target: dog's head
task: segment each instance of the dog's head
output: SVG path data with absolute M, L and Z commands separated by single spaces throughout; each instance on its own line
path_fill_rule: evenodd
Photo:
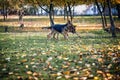
M 76 26 L 73 25 L 71 21 L 68 20 L 67 27 L 67 29 L 69 32 L 76 33 Z

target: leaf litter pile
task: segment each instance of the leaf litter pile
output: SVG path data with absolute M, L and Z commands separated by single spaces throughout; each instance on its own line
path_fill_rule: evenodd
M 35 35 L 37 34 L 36 32 L 34 36 L 33 34 L 35 33 L 24 35 L 27 33 L 21 33 L 9 34 L 5 33 L 7 34 L 0 34 L 0 79 L 3 80 L 119 80 L 120 78 L 120 39 L 118 38 L 112 39 L 114 38 L 105 37 L 101 38 L 85 35 L 84 33 L 80 33 L 81 37 L 82 38 L 77 38 L 74 36 L 70 36 L 70 40 L 63 40 L 62 36 L 59 40 L 50 39 L 52 40 L 46 40 L 46 33 L 39 33 L 44 35 Z M 101 32 L 100 30 L 101 34 L 96 33 L 95 35 L 100 37 L 102 34 L 102 30 Z M 88 32 L 91 33 L 93 32 Z

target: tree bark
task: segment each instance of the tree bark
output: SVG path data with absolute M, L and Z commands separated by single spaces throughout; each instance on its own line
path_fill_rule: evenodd
M 72 22 L 73 16 L 72 17 L 72 12 L 70 7 L 70 3 L 68 1 L 67 5 L 68 4 L 69 13 L 71 23 Z
M 5 2 L 3 5 L 3 19 L 5 22 L 6 18 L 6 11 L 4 10 L 6 10 L 5 6 Z
M 64 6 L 64 21 L 66 18 L 67 10 L 66 3 Z
M 117 4 L 116 7 L 118 13 L 118 17 L 120 20 L 120 4 Z
M 54 25 L 53 14 L 54 10 L 53 12 L 53 3 L 52 5 L 53 0 L 50 0 L 50 5 L 48 9 L 44 9 L 40 4 L 38 0 L 36 0 L 38 5 L 40 5 L 38 6 L 49 14 L 50 24 L 51 26 Z
M 19 18 L 20 28 L 23 28 L 24 27 L 23 18 L 23 13 L 24 15 L 23 10 L 19 10 L 19 14 L 18 12 Z
M 109 11 L 109 15 L 111 27 L 110 29 L 112 33 L 112 37 L 114 38 L 117 37 L 115 31 L 115 26 L 114 21 L 112 16 L 111 7 L 111 0 L 107 0 L 107 3 Z
M 53 17 L 53 5 L 54 4 L 50 3 L 49 16 L 51 26 L 52 26 L 54 25 L 54 21 L 52 15 Z
M 106 14 L 104 12 L 104 8 L 102 12 L 101 10 L 97 0 L 95 0 L 95 3 L 101 16 L 102 24 L 104 30 L 106 26 L 105 23 L 106 25 L 105 18 L 107 18 L 103 15 Z

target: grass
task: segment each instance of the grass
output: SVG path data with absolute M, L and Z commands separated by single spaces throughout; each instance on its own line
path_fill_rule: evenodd
M 82 38 L 78 38 L 75 34 L 69 34 L 69 40 L 64 40 L 62 35 L 59 40 L 53 40 L 55 39 L 47 40 L 46 38 L 47 32 L 32 32 L 12 33 L 0 33 L 0 79 L 3 80 L 17 80 L 15 79 L 22 80 L 51 80 L 57 80 L 55 79 L 62 80 L 79 80 L 77 79 L 84 80 L 98 80 L 111 79 L 109 80 L 119 79 L 120 65 L 119 66 L 120 50 L 120 38 L 111 38 L 109 34 L 101 30 L 96 30 L 98 31 L 84 31 L 78 32 L 81 37 Z
M 24 20 L 25 27 L 42 27 L 49 26 L 50 25 L 49 18 L 48 16 L 24 16 L 23 19 L 24 17 L 23 21 Z M 81 27 L 85 25 L 89 25 L 88 26 L 92 25 L 93 26 L 94 25 L 101 24 L 101 17 L 99 16 L 75 16 L 73 20 L 73 22 L 76 26 Z M 20 27 L 19 26 L 18 16 L 8 16 L 8 19 L 5 21 L 4 22 L 2 16 L 0 16 L 0 26 L 16 27 Z M 67 21 L 65 20 L 64 20 L 63 16 L 55 16 L 54 20 L 55 24 L 61 23 L 65 23 Z M 119 24 L 120 26 L 119 22 L 119 19 L 115 16 L 114 15 L 115 24 L 117 24 L 117 27 L 120 27 Z M 107 19 L 108 25 L 110 22 L 109 23 L 109 18 L 107 15 Z

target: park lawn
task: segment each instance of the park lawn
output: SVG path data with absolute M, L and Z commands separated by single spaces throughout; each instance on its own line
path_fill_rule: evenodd
M 86 27 L 95 26 L 98 27 L 95 25 L 99 25 L 98 24 L 102 27 L 101 17 L 99 16 L 75 16 L 73 20 L 73 24 L 77 26 L 78 28 L 80 27 L 84 27 L 84 25 L 88 26 Z M 47 16 L 24 16 L 23 19 L 24 23 L 24 27 L 43 27 L 50 26 L 49 17 Z M 0 18 L 0 26 L 16 27 L 17 27 L 21 26 L 20 25 L 18 18 L 18 16 L 8 16 L 8 19 L 5 21 L 3 21 L 3 17 L 1 15 Z M 64 16 L 55 16 L 54 20 L 55 24 L 62 24 L 66 23 L 66 20 L 64 20 Z M 119 24 L 120 20 L 115 16 L 114 15 L 114 19 L 116 26 L 116 27 L 120 27 L 120 22 Z M 110 24 L 108 16 L 107 17 L 108 26 Z
M 15 79 L 22 80 L 72 80 L 103 80 L 107 79 L 111 80 L 115 80 L 117 75 L 120 74 L 120 66 L 119 62 L 120 56 L 120 42 L 119 33 L 117 38 L 111 38 L 111 35 L 107 33 L 102 30 L 95 30 L 93 31 L 82 31 L 78 32 L 81 37 L 82 38 L 78 38 L 75 34 L 69 34 L 69 40 L 65 40 L 64 41 L 63 36 L 60 36 L 59 40 L 53 40 L 55 39 L 47 40 L 47 37 L 46 39 L 47 32 L 37 32 L 7 33 L 0 33 L 0 79 L 3 80 L 17 80 Z

